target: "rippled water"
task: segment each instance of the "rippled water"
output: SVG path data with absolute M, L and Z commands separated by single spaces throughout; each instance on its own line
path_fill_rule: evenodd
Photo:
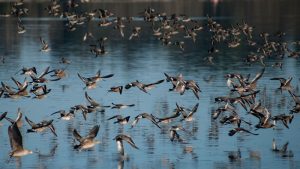
M 200 32 L 195 44 L 190 39 L 185 40 L 186 47 L 184 53 L 175 47 L 163 46 L 160 41 L 151 35 L 151 25 L 142 21 L 134 21 L 125 32 L 126 38 L 122 39 L 113 27 L 99 28 L 94 20 L 89 27 L 83 26 L 71 33 L 64 28 L 65 21 L 46 17 L 28 17 L 23 19 L 27 32 L 23 34 L 16 34 L 16 18 L 0 18 L 0 55 L 5 55 L 5 64 L 0 63 L 0 80 L 12 86 L 11 76 L 21 81 L 25 78 L 20 75 L 15 75 L 16 71 L 22 68 L 36 66 L 39 73 L 49 65 L 51 69 L 60 68 L 66 68 L 68 76 L 59 81 L 47 82 L 47 87 L 53 89 L 46 98 L 40 100 L 31 98 L 9 99 L 0 98 L 0 112 L 9 112 L 8 116 L 14 119 L 19 106 L 24 115 L 36 122 L 46 119 L 54 119 L 58 137 L 54 137 L 50 131 L 42 133 L 25 133 L 29 125 L 23 120 L 24 125 L 20 129 L 23 136 L 24 147 L 40 152 L 20 158 L 9 159 L 10 146 L 7 132 L 8 122 L 3 120 L 0 127 L 0 168 L 143 168 L 300 168 L 300 137 L 298 133 L 300 129 L 300 118 L 296 115 L 288 130 L 280 122 L 275 129 L 257 130 L 258 136 L 241 133 L 230 137 L 227 132 L 234 127 L 230 125 L 223 125 L 211 118 L 211 112 L 219 106 L 214 101 L 214 97 L 230 95 L 223 75 L 230 73 L 252 74 L 252 77 L 262 69 L 258 63 L 248 67 L 243 61 L 251 50 L 243 45 L 232 50 L 222 45 L 213 65 L 208 64 L 204 59 L 209 48 L 209 35 L 207 30 Z M 282 70 L 270 67 L 278 60 L 268 59 L 265 73 L 258 83 L 258 89 L 262 91 L 258 96 L 274 115 L 288 112 L 294 104 L 287 92 L 274 92 L 279 86 L 279 82 L 268 80 L 273 77 L 294 77 L 292 84 L 299 94 L 298 87 L 300 74 L 299 70 L 300 64 L 298 60 L 291 58 L 284 58 Z M 165 78 L 164 72 L 174 75 L 182 73 L 185 79 L 192 79 L 197 81 L 202 91 L 198 102 L 192 92 L 188 91 L 182 96 L 177 93 L 168 91 L 172 84 L 164 82 L 146 94 L 135 88 L 125 90 L 122 95 L 106 92 L 110 87 L 123 85 L 136 80 L 147 83 L 153 82 Z M 144 112 L 151 113 L 159 117 L 169 116 L 176 107 L 176 103 L 190 108 L 199 103 L 198 111 L 194 114 L 195 120 L 191 122 L 182 122 L 178 119 L 170 124 L 161 124 L 162 131 L 146 120 L 141 120 L 132 130 L 129 124 L 121 126 L 105 119 L 115 115 L 131 116 L 130 123 L 137 114 Z M 104 113 L 90 113 L 85 121 L 79 112 L 72 121 L 62 121 L 49 114 L 62 109 L 66 110 L 77 104 L 87 104 L 84 95 L 85 90 L 93 98 L 105 105 L 116 103 L 136 104 L 134 107 L 118 110 L 107 108 Z M 276 25 L 278 18 L 273 22 L 270 14 L 270 24 L 266 24 L 259 17 L 250 19 L 256 28 L 255 40 L 259 40 L 258 33 L 265 31 L 276 32 L 280 28 L 287 33 L 284 40 L 289 41 L 299 38 L 299 15 L 290 15 L 286 14 L 279 23 L 283 25 L 290 23 L 291 27 L 283 27 Z M 100 124 L 100 130 L 96 139 L 102 142 L 89 151 L 77 151 L 73 149 L 74 141 L 72 130 L 77 129 L 83 136 L 96 124 Z M 241 16 L 232 14 L 227 3 L 222 3 L 213 11 L 212 5 L 206 6 L 208 2 L 203 2 L 204 8 L 209 14 L 216 15 L 215 20 L 229 27 L 233 23 L 241 22 Z M 82 42 L 83 34 L 89 30 L 97 37 L 107 36 L 106 49 L 108 53 L 97 58 L 89 52 L 89 43 Z M 134 149 L 125 143 L 125 149 L 128 159 L 124 161 L 119 161 L 116 144 L 113 138 L 120 133 L 126 133 L 131 135 L 139 150 Z M 113 77 L 100 82 L 96 89 L 84 90 L 82 81 L 77 77 L 77 73 L 87 76 L 93 76 L 99 69 L 103 75 L 113 73 Z M 170 142 L 168 130 L 169 126 L 182 124 L 184 128 L 193 134 L 179 133 L 186 143 Z M 294 158 L 285 158 L 271 151 L 273 137 L 281 147 L 284 143 L 289 142 L 288 149 L 293 151 Z M 138 39 L 128 40 L 129 33 L 134 25 L 142 26 L 142 33 Z M 51 50 L 45 53 L 39 51 L 41 46 L 39 40 L 40 35 L 48 42 Z M 241 159 L 236 161 L 230 161 L 228 155 L 233 151 L 241 151 Z M 242 117 L 256 124 L 256 119 L 247 115 L 240 109 Z M 58 64 L 62 56 L 72 61 L 70 65 Z M 205 16 L 194 16 L 205 26 L 206 22 Z M 254 1 L 251 9 L 260 2 Z M 224 12 L 217 10 L 223 7 L 227 10 Z M 271 12 L 280 12 L 275 7 Z M 259 154 L 260 159 L 252 155 Z M 240 4 L 234 1 L 233 6 Z M 284 18 L 289 18 L 288 22 Z M 293 49 L 299 51 L 297 47 Z

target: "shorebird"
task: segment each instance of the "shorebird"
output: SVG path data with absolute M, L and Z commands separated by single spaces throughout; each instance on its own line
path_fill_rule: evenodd
M 17 123 L 14 123 L 8 127 L 8 133 L 10 141 L 11 148 L 12 150 L 9 155 L 10 157 L 14 156 L 15 157 L 23 156 L 34 153 L 32 152 L 34 151 L 28 150 L 23 148 L 23 143 L 22 136 L 19 129 L 17 125 Z
M 111 89 L 107 91 L 109 92 L 116 92 L 120 94 L 122 94 L 123 88 L 123 86 L 114 86 L 110 88 Z
M 254 135 L 259 135 L 257 133 L 253 133 L 248 130 L 245 129 L 240 127 L 236 127 L 238 128 L 235 128 L 229 131 L 228 135 L 231 136 L 235 135 L 237 132 L 244 132 Z
M 52 89 L 47 89 L 47 86 L 45 85 L 42 86 L 42 91 L 40 92 L 38 91 L 32 92 L 36 95 L 32 98 L 37 99 L 42 99 L 46 97 L 48 93 L 49 94 L 51 90 Z
M 181 125 L 176 125 L 178 126 L 173 126 L 168 130 L 170 131 L 169 135 L 170 139 L 172 142 L 177 140 L 178 142 L 182 142 L 184 141 L 177 132 L 177 131 L 181 130 L 188 133 Z
M 34 76 L 37 74 L 36 68 L 35 67 L 31 67 L 29 68 L 23 67 L 23 68 L 16 72 L 15 74 L 18 74 L 20 71 L 22 76 L 24 73 L 25 75 L 29 75 Z
M 294 117 L 294 115 L 292 114 L 287 115 L 285 114 L 280 114 L 272 117 L 271 118 L 274 122 L 275 125 L 277 121 L 282 121 L 282 122 L 286 128 L 289 128 L 288 123 L 289 125 L 292 121 Z
M 147 113 L 142 113 L 136 116 L 134 121 L 132 122 L 131 127 L 132 128 L 138 123 L 140 119 L 145 118 L 149 120 L 155 125 L 159 128 L 161 128 L 157 123 L 152 115 L 150 115 Z
M 156 82 L 148 84 L 144 84 L 140 82 L 137 80 L 135 82 L 127 83 L 129 84 L 125 85 L 125 89 L 128 89 L 132 87 L 137 87 L 142 91 L 146 93 L 148 93 L 148 89 L 149 90 L 155 87 L 155 85 L 159 84 L 163 82 L 164 82 L 164 80 L 160 80 Z
M 125 155 L 124 151 L 123 140 L 129 143 L 133 148 L 138 149 L 139 149 L 135 144 L 131 137 L 128 135 L 123 134 L 119 134 L 113 139 L 116 140 L 118 152 L 119 152 L 121 156 L 124 156 Z
M 47 80 L 44 76 L 48 74 L 49 72 L 50 66 L 49 66 L 38 76 L 34 75 L 30 75 L 31 79 L 32 77 L 32 82 L 29 83 L 43 83 L 48 82 L 48 78 Z
M 181 114 L 181 109 L 177 104 L 176 102 L 177 107 L 174 112 L 173 115 L 165 117 L 160 118 L 153 115 L 152 116 L 156 119 L 158 120 L 155 122 L 160 123 L 160 122 L 163 123 L 169 123 L 173 121 L 173 119 L 174 119 L 180 116 Z
M 110 120 L 115 118 L 118 120 L 113 123 L 118 123 L 123 125 L 127 124 L 130 118 L 130 116 L 128 116 L 124 117 L 120 115 L 117 115 L 113 116 L 107 119 L 108 120 Z
M 32 128 L 27 130 L 28 134 L 30 132 L 41 132 L 45 130 L 47 128 L 49 128 L 53 134 L 57 137 L 57 135 L 55 131 L 55 129 L 52 123 L 53 121 L 54 120 L 50 120 L 48 121 L 44 120 L 39 123 L 35 123 L 33 122 L 25 116 L 25 119 L 27 122 L 31 127 Z
M 22 19 L 18 18 L 17 26 L 17 30 L 18 34 L 22 34 L 26 32 L 25 26 L 23 25 L 21 20 Z
M 278 89 L 282 92 L 284 90 L 286 90 L 291 91 L 292 89 L 291 82 L 293 78 L 291 76 L 289 79 L 281 78 L 272 78 L 269 80 L 279 80 L 280 82 L 280 87 Z
M 112 103 L 113 107 L 112 105 L 111 109 L 122 109 L 135 106 L 135 104 L 126 104 L 128 105 L 124 104 L 118 104 Z
M 41 37 L 40 36 L 40 41 L 42 45 L 42 48 L 39 50 L 43 52 L 48 52 L 50 49 L 48 43 Z
M 133 37 L 139 37 L 139 35 L 141 31 L 141 27 L 134 27 L 131 34 L 129 38 L 129 40 L 132 40 Z
M 183 120 L 188 121 L 192 121 L 193 119 L 193 114 L 197 111 L 199 104 L 198 102 L 193 108 L 192 110 L 189 110 L 182 107 L 180 107 L 180 111 L 183 117 L 182 122 Z
M 79 78 L 83 81 L 88 89 L 95 88 L 96 86 L 96 82 L 97 82 L 105 78 L 109 78 L 114 76 L 114 74 L 110 74 L 105 76 L 101 76 L 101 74 L 100 70 L 98 71 L 97 71 L 96 75 L 91 77 L 85 77 L 81 76 L 78 72 L 77 74 Z
M 73 135 L 75 138 L 80 144 L 74 146 L 74 149 L 82 150 L 87 149 L 89 149 L 95 146 L 95 145 L 100 143 L 100 141 L 95 140 L 95 136 L 96 137 L 98 132 L 100 128 L 100 125 L 97 125 L 93 127 L 89 132 L 87 136 L 83 137 L 78 133 L 76 129 L 73 130 Z
M 59 112 L 60 116 L 58 119 L 67 120 L 67 121 L 73 119 L 75 116 L 75 110 L 71 108 L 69 111 L 69 112 L 64 111 L 66 110 L 60 110 L 51 114 L 51 115 L 58 114 Z
M 299 113 L 300 111 L 300 100 L 299 96 L 296 96 L 296 94 L 289 90 L 288 93 L 289 91 L 289 93 L 292 97 L 295 103 L 295 104 L 292 110 L 289 110 L 293 113 Z

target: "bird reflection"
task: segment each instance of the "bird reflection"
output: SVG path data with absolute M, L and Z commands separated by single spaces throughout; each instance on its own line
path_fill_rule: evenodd
M 42 153 L 38 153 L 38 158 L 41 160 L 43 160 L 54 157 L 54 155 L 55 155 L 57 150 L 58 144 L 55 144 L 51 149 L 49 153 L 45 154 Z

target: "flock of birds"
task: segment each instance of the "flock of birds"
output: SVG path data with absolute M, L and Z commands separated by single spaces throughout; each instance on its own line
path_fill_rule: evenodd
M 251 79 L 251 75 L 245 75 L 234 73 L 225 75 L 227 85 L 232 95 L 216 97 L 214 102 L 223 103 L 212 114 L 212 118 L 223 124 L 230 124 L 235 127 L 227 134 L 232 136 L 240 132 L 244 132 L 254 135 L 258 134 L 246 128 L 253 123 L 243 118 L 242 111 L 246 112 L 246 116 L 255 116 L 259 121 L 255 126 L 256 130 L 276 127 L 276 122 L 281 121 L 287 129 L 293 119 L 295 114 L 300 112 L 300 98 L 296 93 L 291 83 L 292 77 L 288 78 L 278 77 L 270 79 L 280 82 L 279 90 L 283 93 L 287 91 L 295 103 L 288 114 L 273 115 L 256 97 L 260 92 L 257 88 L 258 81 L 262 78 L 267 67 L 267 59 L 274 58 L 282 60 L 287 57 L 298 58 L 300 53 L 291 49 L 290 45 L 300 45 L 300 41 L 290 42 L 283 42 L 284 32 L 279 32 L 272 34 L 264 32 L 259 34 L 260 40 L 255 40 L 253 33 L 254 28 L 245 23 L 239 24 L 226 28 L 210 17 L 207 17 L 207 24 L 201 26 L 201 22 L 184 15 L 173 14 L 169 16 L 165 13 L 159 13 L 149 7 L 140 13 L 145 22 L 150 23 L 155 37 L 165 46 L 175 46 L 184 52 L 186 40 L 196 41 L 198 32 L 208 30 L 211 36 L 211 46 L 208 50 L 208 56 L 204 59 L 210 64 L 215 64 L 214 59 L 218 52 L 220 47 L 225 44 L 228 48 L 235 48 L 241 45 L 247 45 L 254 50 L 243 60 L 248 64 L 260 63 L 263 68 Z M 50 16 L 67 18 L 66 30 L 75 31 L 77 27 L 97 19 L 99 27 L 113 27 L 112 31 L 118 31 L 121 38 L 126 38 L 124 29 L 132 23 L 133 17 L 115 17 L 111 11 L 104 9 L 97 9 L 90 11 L 78 12 L 77 8 L 83 3 L 89 3 L 85 1 L 78 3 L 74 0 L 69 1 L 64 7 L 58 0 L 53 0 L 45 9 Z M 45 68 L 39 75 L 35 67 L 25 67 L 16 73 L 26 77 L 22 83 L 13 77 L 11 78 L 16 87 L 1 81 L 0 98 L 10 98 L 15 99 L 23 97 L 42 99 L 53 91 L 47 87 L 47 82 L 61 80 L 66 77 L 65 69 L 55 69 Z M 107 91 L 122 94 L 124 89 L 128 90 L 133 87 L 137 87 L 141 91 L 147 94 L 157 85 L 168 81 L 173 85 L 168 91 L 174 91 L 182 95 L 187 91 L 192 91 L 198 101 L 199 99 L 200 88 L 196 80 L 185 80 L 182 74 L 174 76 L 164 73 L 165 79 L 158 80 L 152 83 L 144 83 L 137 80 L 121 86 L 113 86 Z M 85 91 L 85 97 L 89 105 L 80 104 L 72 106 L 69 110 L 60 110 L 50 115 L 58 115 L 60 120 L 72 120 L 77 112 L 81 112 L 85 121 L 89 113 L 104 112 L 106 108 L 119 109 L 136 106 L 133 104 L 125 104 L 115 103 L 105 106 L 92 98 Z M 166 124 L 176 120 L 181 116 L 180 122 L 194 120 L 193 116 L 198 110 L 199 102 L 192 108 L 187 108 L 177 104 L 173 114 L 166 117 L 158 117 L 154 114 L 144 113 L 137 115 L 131 123 L 131 127 L 136 126 L 141 119 L 146 119 L 159 128 L 162 122 Z M 11 148 L 10 156 L 23 156 L 34 152 L 23 147 L 22 135 L 19 129 L 22 125 L 22 114 L 19 108 L 16 119 L 9 118 L 7 112 L 1 113 L 0 120 L 6 119 L 9 123 L 8 132 Z M 100 125 L 95 125 L 84 137 L 74 128 L 73 135 L 78 142 L 73 148 L 80 150 L 89 149 L 100 142 L 95 139 L 100 129 Z M 29 9 L 25 8 L 22 0 L 11 4 L 11 12 L 1 15 L 7 17 L 18 17 L 17 33 L 21 34 L 26 33 L 26 27 L 22 22 L 21 17 L 29 13 Z M 90 45 L 90 51 L 93 55 L 98 56 L 106 54 L 105 41 L 109 40 L 109 37 L 95 38 L 92 32 L 86 32 L 83 36 L 83 41 L 95 43 Z M 41 132 L 49 128 L 56 137 L 54 120 L 42 120 L 38 122 L 31 121 L 28 116 L 24 118 L 31 128 L 26 132 Z M 97 87 L 97 83 L 104 79 L 111 78 L 115 74 L 102 75 L 99 70 L 94 76 L 87 77 L 77 72 L 78 78 L 84 83 L 84 89 L 92 89 Z M 125 155 L 123 141 L 129 143 L 133 148 L 138 149 L 130 135 L 121 133 L 114 137 L 121 157 Z M 180 124 L 169 128 L 170 141 L 184 142 L 178 131 L 189 132 Z M 124 126 L 130 122 L 130 116 L 115 115 L 106 120 L 115 120 L 114 122 Z M 128 37 L 129 40 L 138 39 L 143 29 L 135 26 Z M 280 150 L 273 142 L 273 151 L 281 152 L 283 156 L 294 156 L 287 149 L 287 144 Z M 40 36 L 41 47 L 39 51 L 44 52 L 50 51 L 50 45 Z M 276 62 L 272 67 L 282 69 L 283 62 Z M 71 64 L 71 60 L 61 58 L 60 64 Z M 0 61 L 5 65 L 5 57 Z M 231 154 L 229 158 L 239 158 Z

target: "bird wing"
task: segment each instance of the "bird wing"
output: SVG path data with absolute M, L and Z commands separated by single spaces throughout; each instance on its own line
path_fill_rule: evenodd
M 136 116 L 134 121 L 132 122 L 131 127 L 132 128 L 137 124 L 140 119 L 138 116 L 140 115 Z
M 252 84 L 257 82 L 257 80 L 259 80 L 262 76 L 264 73 L 265 69 L 264 67 L 261 71 L 261 72 L 258 73 L 250 83 Z
M 139 149 L 135 144 L 131 137 L 128 135 L 122 135 L 122 139 L 127 142 L 133 147 L 137 149 Z
M 55 129 L 53 125 L 54 124 L 49 124 L 51 125 L 48 125 L 48 129 L 49 127 L 51 131 L 57 138 L 57 135 L 55 131 Z M 54 121 L 52 119 L 52 122 L 51 123 Z
M 143 117 L 149 120 L 155 125 L 159 128 L 161 128 L 157 123 L 152 115 L 150 115 L 146 113 L 145 114 L 144 112 Z
M 17 86 L 19 90 L 23 87 L 23 84 L 16 80 L 15 78 L 11 77 L 11 78 Z
M 5 112 L 1 114 L 0 117 L 0 121 L 6 117 L 7 113 L 8 112 Z
M 118 119 L 123 117 L 120 115 L 116 115 L 114 116 L 113 116 L 107 119 L 108 120 L 110 120 L 116 118 Z
M 98 132 L 100 128 L 100 125 L 97 125 L 95 126 L 90 130 L 88 136 L 87 134 L 87 138 L 95 138 L 96 137 Z
M 288 91 L 293 98 L 293 99 L 296 104 L 300 104 L 300 100 L 299 97 L 296 96 L 292 91 L 288 90 Z
M 73 136 L 74 136 L 76 140 L 80 142 L 82 140 L 82 136 L 80 135 L 76 129 L 74 129 L 73 132 Z
M 88 80 L 84 77 L 83 77 L 78 73 L 77 72 L 78 77 L 86 84 L 88 83 Z
M 156 82 L 148 84 L 145 84 L 145 87 L 148 87 L 153 86 L 157 84 L 163 83 L 164 81 L 164 79 L 160 80 Z
M 114 74 L 110 74 L 108 75 L 100 77 L 102 78 L 109 78 L 114 76 Z
M 38 76 L 38 78 L 42 78 L 44 76 L 49 73 L 50 66 L 49 66 L 40 74 L 42 75 Z
M 193 108 L 190 113 L 189 113 L 187 117 L 190 117 L 197 111 L 199 104 L 198 102 Z
M 33 122 L 30 120 L 25 116 L 25 119 L 29 125 L 33 128 L 37 127 L 37 125 Z
M 8 133 L 9 137 L 12 150 L 23 149 L 22 136 L 19 129 L 18 130 L 17 123 L 14 123 L 8 127 Z

